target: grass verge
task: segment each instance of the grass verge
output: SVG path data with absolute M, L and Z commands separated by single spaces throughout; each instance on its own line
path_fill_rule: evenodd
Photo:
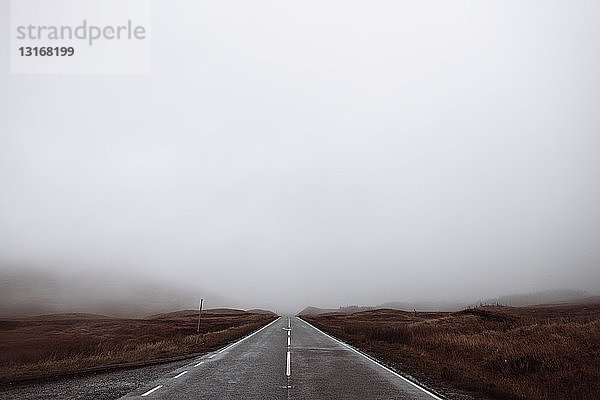
M 74 373 L 92 368 L 135 363 L 143 363 L 190 354 L 207 352 L 219 348 L 248 334 L 275 319 L 275 314 L 256 313 L 234 310 L 208 310 L 202 314 L 201 335 L 197 339 L 197 311 L 185 311 L 137 319 L 113 318 L 95 315 L 79 314 L 67 314 L 5 319 L 0 319 L 0 382 L 6 383 L 33 376 L 48 376 Z

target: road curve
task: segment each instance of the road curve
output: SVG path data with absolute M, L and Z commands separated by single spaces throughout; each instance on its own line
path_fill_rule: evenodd
M 317 399 L 407 399 L 430 400 L 439 398 L 363 355 L 355 350 L 320 331 L 301 319 L 292 317 L 281 317 L 252 335 L 218 351 L 205 355 L 140 389 L 128 394 L 120 399 Z

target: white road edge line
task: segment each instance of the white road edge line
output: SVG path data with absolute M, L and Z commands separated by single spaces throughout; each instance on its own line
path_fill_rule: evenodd
M 154 392 L 155 391 L 163 387 L 163 385 L 158 385 L 158 386 L 148 391 L 141 395 L 143 397 L 147 396 Z
M 291 375 L 290 360 L 290 351 L 288 351 L 287 354 L 287 360 L 286 375 L 289 377 Z
M 222 353 L 227 350 L 233 347 L 247 339 L 258 333 L 264 329 L 271 325 L 280 319 L 282 317 L 278 317 L 277 319 L 259 329 L 251 334 L 224 348 L 219 351 L 218 353 Z M 213 355 L 208 358 L 210 358 L 214 357 L 214 355 Z
M 328 334 L 317 328 L 308 322 L 298 317 L 295 317 L 324 335 L 346 347 L 352 351 L 360 355 L 370 361 L 386 370 L 396 376 L 400 378 L 406 382 L 419 389 L 433 398 L 437 400 L 443 400 L 443 399 L 419 385 L 401 375 L 377 361 L 361 352 L 350 345 Z
M 174 379 L 176 379 L 187 373 L 188 373 L 187 369 L 186 371 L 184 371 L 174 377 Z
M 202 361 L 194 365 L 194 367 L 197 367 L 205 363 L 203 362 L 205 361 Z

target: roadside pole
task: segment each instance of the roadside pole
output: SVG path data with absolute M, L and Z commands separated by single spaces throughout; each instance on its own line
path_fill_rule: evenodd
M 201 315 L 203 304 L 203 300 L 201 297 L 200 301 L 199 310 L 198 320 L 197 331 L 196 344 L 198 343 L 198 339 L 200 334 L 200 323 Z

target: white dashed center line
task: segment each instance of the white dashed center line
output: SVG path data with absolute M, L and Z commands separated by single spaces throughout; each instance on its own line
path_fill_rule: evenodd
M 187 369 L 186 371 L 184 371 L 174 377 L 174 379 L 176 379 L 187 373 L 188 373 Z
M 288 378 L 288 389 L 289 387 L 289 378 L 291 374 L 291 367 L 290 362 L 291 356 L 290 352 L 291 338 L 291 321 L 289 317 L 288 316 L 288 320 L 287 337 L 287 350 L 286 371 L 286 375 Z
M 163 387 L 164 386 L 160 385 L 148 391 L 141 395 L 143 397 L 150 395 L 150 394 L 159 389 Z
M 197 367 L 203 364 L 205 362 L 203 361 L 200 362 L 193 366 L 196 367 Z

